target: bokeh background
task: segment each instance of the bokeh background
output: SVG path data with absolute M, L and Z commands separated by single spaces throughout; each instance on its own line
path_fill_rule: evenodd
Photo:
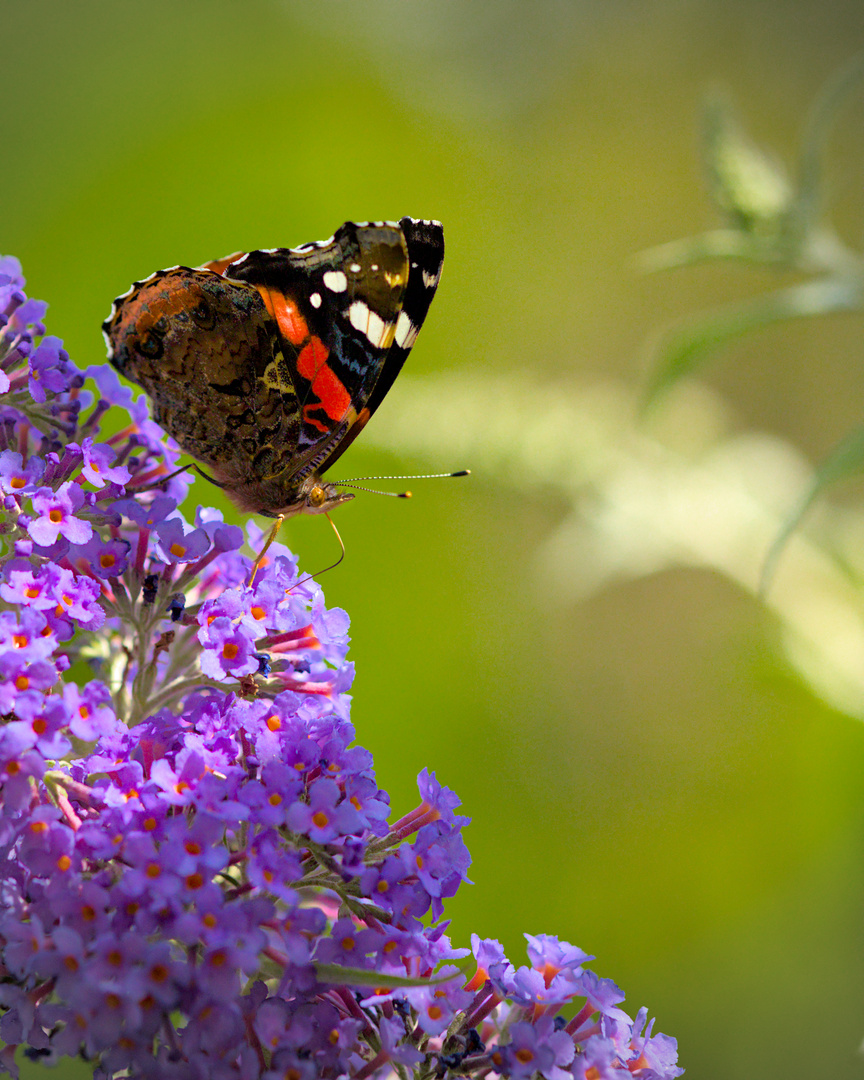
M 2 144 L 0 251 L 21 257 L 30 295 L 50 301 L 48 324 L 82 367 L 105 356 L 99 327 L 115 295 L 159 267 L 326 237 L 345 219 L 440 217 L 449 244 L 442 286 L 408 366 L 338 475 L 476 468 L 470 480 L 416 482 L 412 503 L 362 496 L 338 514 L 348 559 L 323 581 L 329 602 L 350 611 L 357 673 L 353 719 L 400 814 L 416 804 L 415 774 L 426 765 L 463 797 L 474 882 L 448 905 L 454 941 L 466 945 L 472 931 L 501 939 L 515 963 L 524 961 L 522 931 L 555 933 L 597 955 L 595 970 L 623 986 L 631 1013 L 646 1003 L 661 1030 L 676 1036 L 688 1076 L 721 1080 L 864 1076 L 864 727 L 854 694 L 835 693 L 785 647 L 790 616 L 755 596 L 752 577 L 771 534 L 767 526 L 730 556 L 639 559 L 640 548 L 692 527 L 691 548 L 719 543 L 734 511 L 719 500 L 672 520 L 673 474 L 651 470 L 652 446 L 685 454 L 747 432 L 788 462 L 780 504 L 862 413 L 861 317 L 786 324 L 736 344 L 658 414 L 644 436 L 631 417 L 660 331 L 687 314 L 773 286 L 773 275 L 728 264 L 648 277 L 636 270 L 638 252 L 714 224 L 700 164 L 700 112 L 706 92 L 725 86 L 755 137 L 789 159 L 804 113 L 822 83 L 864 45 L 864 8 L 859 0 L 144 0 L 2 0 Z M 839 114 L 828 154 L 833 219 L 854 248 L 864 225 L 864 93 Z M 624 456 L 633 464 L 623 500 L 644 497 L 615 573 L 598 570 L 608 544 L 603 515 L 573 499 L 587 458 L 593 483 Z M 333 560 L 334 539 L 320 518 L 292 522 L 286 539 L 311 571 Z M 756 450 L 726 473 L 726 494 L 762 466 Z M 853 486 L 836 495 L 844 523 L 856 522 L 862 492 Z M 860 620 L 861 590 L 845 600 L 844 617 Z M 774 600 L 794 592 L 794 556 Z M 218 493 L 198 481 L 192 493 L 219 506 Z M 87 1076 L 82 1064 L 54 1075 Z

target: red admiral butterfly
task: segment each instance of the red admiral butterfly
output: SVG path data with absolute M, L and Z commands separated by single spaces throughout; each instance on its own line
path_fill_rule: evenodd
M 229 256 L 196 269 L 176 267 L 153 274 L 117 299 L 103 327 L 110 361 L 119 372 L 142 387 L 152 400 L 155 418 L 184 450 L 212 471 L 212 478 L 242 510 L 283 518 L 301 512 L 321 513 L 355 497 L 320 479 L 359 434 L 394 382 L 422 326 L 440 278 L 444 249 L 441 223 L 405 217 L 398 223 L 345 223 L 329 241 Z

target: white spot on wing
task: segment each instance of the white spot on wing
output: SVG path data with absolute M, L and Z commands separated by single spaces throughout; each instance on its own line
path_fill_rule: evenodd
M 360 264 L 356 262 L 354 262 L 349 265 L 349 269 L 351 272 L 356 274 L 360 272 L 362 268 Z
M 422 274 L 424 286 L 428 289 L 437 287 L 440 277 L 440 269 L 434 274 L 430 274 L 424 269 Z
M 418 335 L 419 329 L 411 320 L 403 310 L 397 320 L 394 339 L 397 345 L 406 349 L 410 349 L 413 345 Z
M 363 302 L 358 300 L 351 304 L 348 310 L 349 320 L 354 328 L 364 333 L 374 347 L 383 347 L 392 340 L 393 323 L 384 321 Z
M 320 308 L 322 302 L 321 297 L 319 293 L 316 292 L 310 295 L 310 303 L 315 309 Z
M 332 292 L 340 293 L 347 290 L 347 278 L 343 271 L 328 271 L 323 274 L 323 284 Z

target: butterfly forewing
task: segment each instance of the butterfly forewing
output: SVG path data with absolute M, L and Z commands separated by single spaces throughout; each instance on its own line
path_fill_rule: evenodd
M 301 410 L 301 430 L 297 449 L 298 470 L 308 463 L 320 469 L 362 411 L 383 368 L 393 340 L 408 278 L 408 251 L 402 230 L 394 225 L 358 225 L 347 222 L 327 244 L 249 253 L 226 268 L 225 277 L 255 286 L 282 334 L 282 349 Z
M 320 467 L 321 472 L 333 465 L 358 435 L 383 400 L 403 365 L 414 343 L 427 314 L 439 282 L 444 256 L 443 228 L 439 222 L 413 219 L 405 217 L 399 223 L 408 253 L 408 279 L 401 302 L 401 308 L 396 316 L 392 342 L 370 393 L 364 403 L 357 411 L 358 415 L 325 464 Z
M 242 508 L 273 514 L 308 509 L 301 486 L 330 467 L 357 435 L 390 388 L 414 342 L 437 286 L 443 255 L 443 234 L 439 223 L 404 218 L 398 223 L 345 223 L 330 240 L 297 248 L 250 252 L 212 261 L 195 270 L 182 267 L 157 273 L 119 299 L 104 326 L 111 363 L 150 394 L 156 416 L 178 443 L 206 466 Z

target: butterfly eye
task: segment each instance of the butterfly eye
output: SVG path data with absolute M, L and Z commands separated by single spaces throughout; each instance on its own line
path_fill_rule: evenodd
M 203 329 L 207 330 L 212 328 L 215 324 L 216 319 L 214 310 L 206 300 L 202 300 L 191 312 L 192 317 L 196 324 Z
M 316 508 L 322 506 L 327 501 L 327 494 L 324 488 L 320 485 L 315 485 L 309 492 L 307 496 L 307 503 L 312 507 Z
M 149 358 L 155 359 L 162 355 L 164 347 L 163 339 L 158 335 L 154 333 L 150 333 L 140 338 L 137 347 L 137 351 Z

